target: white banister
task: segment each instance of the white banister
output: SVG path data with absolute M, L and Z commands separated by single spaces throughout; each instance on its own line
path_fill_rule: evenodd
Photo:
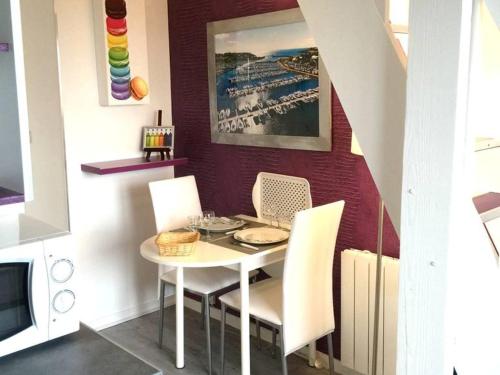
M 393 45 L 385 24 L 374 1 L 370 0 L 299 0 L 299 5 L 317 44 L 330 77 L 349 121 L 356 134 L 375 182 L 386 204 L 388 212 L 397 231 L 399 231 L 401 199 L 402 164 L 406 90 L 406 73 Z

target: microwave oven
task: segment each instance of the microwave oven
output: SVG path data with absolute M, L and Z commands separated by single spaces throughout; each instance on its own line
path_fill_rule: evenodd
M 71 235 L 64 236 L 23 244 L 18 246 L 0 249 L 0 357 L 78 330 L 79 326 L 76 298 L 75 283 L 74 251 L 71 245 Z

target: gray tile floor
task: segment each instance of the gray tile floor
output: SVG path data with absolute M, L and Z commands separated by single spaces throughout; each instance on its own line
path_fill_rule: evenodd
M 207 375 L 207 356 L 205 350 L 205 332 L 200 327 L 200 314 L 186 308 L 185 313 L 185 368 L 180 370 L 175 367 L 175 307 L 166 308 L 167 318 L 165 324 L 164 342 L 163 349 L 159 349 L 157 342 L 159 313 L 155 312 L 101 331 L 104 336 L 128 350 L 152 365 L 162 370 L 165 375 Z M 263 341 L 263 348 L 259 351 L 256 347 L 256 341 L 252 337 L 251 358 L 252 375 L 281 375 L 281 366 L 279 354 L 273 359 L 271 355 L 271 345 Z M 240 374 L 240 340 L 239 331 L 228 326 L 226 332 L 226 369 L 225 374 L 230 375 Z M 295 355 L 289 355 L 288 360 L 289 375 L 327 375 L 329 371 L 310 368 L 305 360 Z M 215 375 L 219 373 L 220 353 L 220 321 L 212 319 L 211 323 L 214 370 Z
M 88 375 L 92 374 L 107 375 L 148 375 L 159 374 L 158 370 L 152 367 L 125 351 L 114 345 L 100 335 L 83 325 L 82 324 L 79 331 L 7 356 L 0 358 L 0 375 L 7 375 Z

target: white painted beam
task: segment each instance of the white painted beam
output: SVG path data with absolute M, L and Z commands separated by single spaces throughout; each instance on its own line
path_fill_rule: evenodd
M 299 5 L 318 46 L 319 51 L 351 125 L 356 134 L 375 182 L 384 200 L 395 227 L 399 232 L 401 193 L 403 142 L 406 93 L 406 72 L 396 53 L 385 25 L 373 0 L 298 0 Z
M 454 295 L 458 275 L 456 265 L 463 253 L 464 238 L 470 228 L 463 228 L 464 203 L 467 198 L 463 187 L 467 184 L 466 159 L 472 156 L 472 143 L 467 132 L 467 111 L 472 11 L 474 0 L 429 0 L 411 2 L 409 28 L 411 35 L 409 50 L 407 108 L 405 134 L 401 231 L 400 289 L 398 321 L 398 350 L 397 375 L 452 374 L 455 361 L 454 342 L 455 332 L 461 328 L 453 322 L 457 315 Z M 474 324 L 463 320 L 461 324 Z
M 495 20 L 497 27 L 499 27 L 500 29 L 500 0 L 484 0 L 488 7 L 492 15 Z

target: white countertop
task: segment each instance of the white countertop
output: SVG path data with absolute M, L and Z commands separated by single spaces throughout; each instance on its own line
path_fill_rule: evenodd
M 23 214 L 15 215 L 0 216 L 0 249 L 10 247 L 17 246 L 22 244 L 54 237 L 60 236 L 68 233 L 68 231 L 57 228 L 29 216 Z

